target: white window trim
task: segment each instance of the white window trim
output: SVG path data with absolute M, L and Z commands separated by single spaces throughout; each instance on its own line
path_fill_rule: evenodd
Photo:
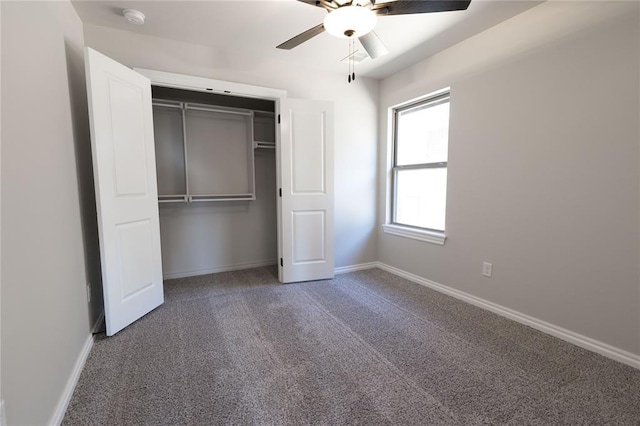
M 393 235 L 426 242 L 439 245 L 444 245 L 447 237 L 445 233 L 440 231 L 429 230 L 407 227 L 395 224 L 383 224 L 382 227 L 385 233 Z
M 385 208 L 385 218 L 387 223 L 382 224 L 382 228 L 384 233 L 405 238 L 412 239 L 442 246 L 445 244 L 447 237 L 444 231 L 432 230 L 421 228 L 416 228 L 393 223 L 391 210 L 393 203 L 392 184 L 393 186 L 393 144 L 394 146 L 393 135 L 394 127 L 392 123 L 394 110 L 420 101 L 429 98 L 437 97 L 448 92 L 450 97 L 451 89 L 448 87 L 424 96 L 390 107 L 387 112 L 388 115 L 387 120 L 388 125 L 387 130 L 387 177 L 386 181 L 387 185 Z

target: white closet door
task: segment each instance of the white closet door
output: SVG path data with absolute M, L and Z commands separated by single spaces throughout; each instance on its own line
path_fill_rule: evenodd
M 98 219 L 107 335 L 111 336 L 163 303 L 163 291 L 153 129 L 150 80 L 126 67 L 91 49 L 85 48 L 85 59 L 91 130 L 91 137 Z
M 334 268 L 333 201 L 334 197 L 333 182 L 333 103 L 327 102 L 302 100 L 288 98 L 281 105 L 281 127 L 282 133 L 280 154 L 282 197 L 281 204 L 282 260 L 280 268 L 281 282 L 292 282 L 334 278 Z

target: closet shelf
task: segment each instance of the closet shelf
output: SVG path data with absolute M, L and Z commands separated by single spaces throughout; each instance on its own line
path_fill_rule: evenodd
M 275 113 L 270 111 L 254 110 L 253 111 L 256 116 L 261 116 L 274 118 L 275 117 Z
M 195 195 L 189 196 L 189 202 L 195 202 L 218 201 L 255 201 L 255 194 L 249 193 L 244 194 L 217 194 L 199 195 Z
M 202 111 L 209 112 L 227 114 L 231 114 L 247 116 L 252 116 L 252 112 L 249 110 L 230 108 L 213 107 L 208 105 L 188 103 L 185 103 L 184 109 L 189 110 Z
M 161 203 L 175 203 L 184 202 L 184 203 L 188 202 L 188 196 L 184 194 L 179 194 L 175 195 L 158 195 L 158 202 Z
M 231 201 L 255 201 L 256 198 L 254 194 L 246 193 L 248 194 L 219 194 L 197 195 L 158 195 L 158 203 L 183 203 L 206 202 Z
M 190 101 L 189 96 L 182 99 L 166 99 L 159 97 L 153 99 L 158 177 L 158 190 L 165 195 L 158 195 L 158 203 L 185 203 L 231 201 L 255 201 L 255 149 L 275 152 L 275 113 L 263 110 Z

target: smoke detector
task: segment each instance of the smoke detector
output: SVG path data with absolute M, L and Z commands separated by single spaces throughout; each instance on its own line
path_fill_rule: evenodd
M 123 16 L 130 22 L 137 25 L 143 25 L 145 21 L 145 15 L 141 12 L 137 10 L 129 9 L 124 9 L 122 12 Z

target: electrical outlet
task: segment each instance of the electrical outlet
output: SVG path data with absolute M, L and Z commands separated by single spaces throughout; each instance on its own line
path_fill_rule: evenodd
M 91 284 L 89 283 L 88 282 L 86 287 L 87 295 L 87 302 L 90 303 L 91 301 Z
M 482 275 L 487 277 L 491 277 L 492 275 L 492 263 L 487 262 L 483 262 L 482 271 Z

